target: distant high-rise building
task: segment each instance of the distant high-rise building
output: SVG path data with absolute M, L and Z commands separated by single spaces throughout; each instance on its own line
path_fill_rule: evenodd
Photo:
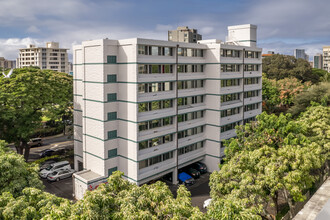
M 330 72 L 330 46 L 323 46 L 323 69 L 329 72 Z
M 69 49 L 59 48 L 59 42 L 47 42 L 45 47 L 36 47 L 35 45 L 31 45 L 27 48 L 19 49 L 19 57 L 17 60 L 17 64 L 19 68 L 23 67 L 36 66 L 40 67 L 40 69 L 48 69 L 56 71 L 61 72 L 69 73 L 68 56 L 67 51 Z
M 16 62 L 14 61 L 5 59 L 4 57 L 0 57 L 0 68 L 7 69 L 11 68 L 15 68 L 16 66 Z
M 322 54 L 318 54 L 314 56 L 314 63 L 313 68 L 322 69 L 323 67 L 323 56 Z
M 202 35 L 201 35 L 197 33 L 197 29 L 189 29 L 188 26 L 184 26 L 182 27 L 178 27 L 177 30 L 168 31 L 168 41 L 180 42 L 193 43 L 197 43 L 198 40 L 202 40 Z
M 304 59 L 308 61 L 309 57 L 305 52 L 305 50 L 303 49 L 295 49 L 294 52 L 294 57 L 297 59 L 302 58 L 300 59 Z

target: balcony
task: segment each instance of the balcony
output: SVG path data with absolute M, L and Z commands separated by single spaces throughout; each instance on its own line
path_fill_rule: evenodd
M 187 145 L 193 144 L 197 142 L 203 141 L 205 139 L 204 134 L 205 133 L 198 133 L 200 134 L 193 135 L 183 138 L 178 139 L 178 144 L 179 148 L 185 146 L 189 146 Z
M 262 97 L 260 93 L 259 96 L 258 96 L 247 98 L 244 99 L 244 105 L 246 105 L 255 103 L 262 102 Z
M 174 124 L 166 126 L 157 128 L 156 128 L 144 131 L 139 132 L 138 135 L 138 142 L 144 140 L 152 139 L 152 138 L 161 136 L 176 132 L 175 126 Z
M 243 86 L 241 85 L 239 86 L 233 86 L 221 87 L 220 89 L 220 93 L 221 95 L 233 93 L 238 93 L 243 91 Z
M 147 102 L 159 100 L 168 99 L 173 99 L 175 98 L 175 94 L 174 90 L 170 90 L 172 91 L 157 92 L 145 93 L 139 93 L 138 96 L 138 101 L 141 102 Z
M 203 95 L 205 94 L 205 90 L 202 86 L 202 88 L 196 88 L 188 89 L 184 89 L 178 90 L 178 97 L 185 97 L 192 96 Z
M 154 146 L 153 147 L 141 150 L 138 151 L 138 159 L 139 161 L 156 156 L 160 154 L 164 154 L 165 153 L 176 149 L 175 145 L 175 141 L 174 140 L 172 141 L 167 143 Z
M 190 80 L 205 79 L 206 76 L 205 76 L 204 72 L 188 72 L 186 73 L 179 73 L 178 76 L 178 80 Z
M 250 111 L 244 112 L 244 119 L 250 118 L 258 115 L 261 114 L 262 110 L 261 104 L 260 104 L 258 109 L 255 109 Z
M 160 173 L 164 171 L 173 168 L 175 165 L 176 167 L 175 159 L 173 158 L 166 160 L 162 162 L 152 165 L 148 167 L 143 168 L 139 170 L 139 179 L 143 179 L 154 175 Z
M 244 77 L 261 77 L 262 76 L 262 72 L 260 71 L 244 71 Z
M 206 107 L 204 103 L 198 103 L 194 104 L 186 105 L 178 106 L 178 114 L 183 114 L 191 112 L 199 111 L 200 110 L 204 110 Z
M 203 118 L 200 118 L 196 119 L 183 122 L 180 122 L 178 125 L 178 130 L 180 131 L 185 130 L 187 129 L 196 127 L 201 126 L 205 124 L 205 119 Z
M 228 131 L 222 132 L 221 131 L 220 138 L 221 140 L 228 139 L 232 138 L 236 136 L 236 132 L 235 129 L 233 129 Z
M 237 107 L 242 106 L 242 101 L 240 100 L 234 100 L 232 101 L 224 102 L 220 104 L 220 110 L 225 110 L 225 109 Z
M 222 79 L 229 79 L 238 78 L 242 78 L 243 76 L 242 72 L 238 71 L 240 72 L 221 72 L 220 77 Z
M 201 148 L 194 151 L 189 152 L 185 154 L 183 154 L 178 157 L 179 163 L 180 165 L 184 165 L 185 166 L 189 164 L 188 163 L 193 163 L 195 161 L 193 160 L 199 159 L 196 161 L 203 159 L 201 158 L 205 156 L 205 147 L 203 148 Z M 188 164 L 185 164 L 183 163 L 187 163 Z
M 262 85 L 263 84 L 260 83 L 256 84 L 244 85 L 244 91 L 249 91 L 262 89 Z
M 157 74 L 152 73 L 154 74 L 138 74 L 138 82 L 141 83 L 157 82 L 170 81 L 175 81 L 176 79 L 174 74 L 172 73 L 161 73 Z
M 223 125 L 232 123 L 237 121 L 242 120 L 243 116 L 242 118 L 242 113 L 238 113 L 240 114 L 230 115 L 232 116 L 222 117 L 220 120 L 220 125 Z
M 171 116 L 176 114 L 175 108 L 173 107 L 171 108 L 166 108 L 164 109 L 151 111 L 143 112 L 138 113 L 138 121 L 145 121 L 160 118 Z

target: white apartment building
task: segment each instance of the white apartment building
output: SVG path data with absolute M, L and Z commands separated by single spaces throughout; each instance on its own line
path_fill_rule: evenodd
M 323 46 L 323 69 L 329 72 L 330 72 L 330 46 Z
M 209 172 L 219 169 L 219 164 L 224 156 L 224 148 L 222 141 L 236 136 L 235 126 L 253 120 L 262 110 L 261 53 L 262 49 L 256 47 L 256 26 L 250 24 L 228 27 L 229 33 L 226 43 L 219 40 L 204 40 L 197 43 L 189 43 L 142 39 L 138 38 L 121 40 L 106 39 L 85 41 L 73 48 L 74 96 L 74 133 L 75 167 L 78 172 L 74 174 L 74 194 L 77 199 L 82 198 L 85 191 L 94 189 L 116 170 L 122 171 L 126 179 L 136 184 L 140 185 L 172 172 L 173 183 L 177 182 L 178 169 L 199 161 L 206 163 Z
M 37 47 L 34 45 L 29 45 L 28 48 L 19 49 L 19 56 L 17 59 L 17 64 L 18 68 L 33 66 L 37 66 L 41 69 L 48 69 L 60 72 L 70 73 L 69 72 L 68 56 L 67 49 L 63 48 L 59 48 L 59 42 L 47 42 L 45 47 Z

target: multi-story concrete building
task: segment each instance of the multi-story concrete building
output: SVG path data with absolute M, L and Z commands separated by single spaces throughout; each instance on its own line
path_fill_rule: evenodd
M 330 46 L 323 46 L 323 69 L 329 72 L 330 72 Z
M 3 57 L 0 57 L 0 68 L 2 69 L 6 69 L 15 68 L 16 66 L 16 62 L 11 60 L 8 60 Z
M 63 48 L 59 48 L 59 42 L 47 42 L 45 47 L 36 47 L 35 45 L 31 45 L 27 48 L 19 49 L 19 57 L 17 60 L 17 64 L 19 68 L 33 66 L 37 66 L 41 69 L 48 69 L 56 71 L 61 72 L 69 73 L 68 56 L 67 49 Z
M 223 140 L 235 137 L 235 126 L 254 120 L 255 116 L 261 113 L 262 87 L 261 49 L 256 47 L 256 26 L 252 25 L 229 26 L 230 33 L 227 42 L 216 40 L 204 40 L 197 43 L 188 43 L 134 38 L 136 39 L 116 40 L 106 39 L 87 41 L 73 48 L 74 87 L 74 128 L 75 168 L 78 172 L 74 176 L 74 193 L 76 198 L 81 199 L 85 190 L 95 188 L 100 182 L 104 182 L 113 171 L 120 170 L 129 181 L 140 185 L 172 172 L 173 182 L 177 182 L 178 169 L 202 160 L 207 166 L 209 171 L 218 170 L 218 165 L 224 156 Z
M 197 31 L 198 33 L 197 29 L 189 29 L 188 26 L 183 26 L 185 27 L 178 27 L 177 30 L 174 30 L 168 31 L 168 40 L 170 41 L 177 42 L 196 43 L 198 42 L 196 41 L 202 40 L 202 35 L 198 34 Z
M 300 59 L 304 59 L 308 61 L 309 61 L 309 56 L 306 54 L 304 49 L 295 49 L 294 52 L 294 57 L 297 59 L 302 58 Z
M 313 68 L 322 69 L 323 69 L 323 58 L 322 54 L 317 54 L 314 56 L 313 63 Z

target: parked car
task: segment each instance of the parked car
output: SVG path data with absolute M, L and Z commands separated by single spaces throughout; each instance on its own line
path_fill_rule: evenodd
M 203 204 L 203 207 L 204 209 L 208 207 L 210 204 L 212 200 L 211 198 L 206 200 L 205 200 Z
M 51 173 L 47 176 L 47 180 L 52 181 L 59 181 L 59 180 L 71 177 L 72 175 L 75 171 L 74 169 L 61 169 L 57 171 L 55 171 Z
M 46 168 L 50 165 L 59 161 L 55 160 L 56 158 L 53 159 L 51 159 L 44 162 L 40 164 L 40 168 L 39 171 L 40 171 Z
M 40 157 L 43 158 L 43 157 L 52 156 L 55 151 L 50 149 L 48 149 L 44 150 L 44 151 L 40 153 Z
M 62 169 L 67 170 L 71 169 L 71 167 L 68 161 L 63 161 L 55 163 L 49 165 L 48 167 L 44 169 L 39 172 L 40 177 L 45 178 L 47 178 L 47 176 L 55 171 L 64 170 Z
M 207 168 L 205 164 L 201 162 L 197 162 L 191 165 L 191 167 L 195 169 L 201 173 L 201 174 L 206 173 L 207 173 Z
M 191 167 L 189 167 L 185 169 L 186 174 L 187 173 L 195 179 L 199 178 L 200 176 L 200 172 L 197 170 Z
M 43 142 L 41 138 L 32 138 L 34 139 L 30 139 L 28 143 L 27 144 L 31 147 L 40 146 L 44 143 Z
M 180 184 L 188 185 L 192 185 L 196 182 L 195 181 L 191 176 L 184 172 L 182 172 L 178 174 L 178 179 Z

